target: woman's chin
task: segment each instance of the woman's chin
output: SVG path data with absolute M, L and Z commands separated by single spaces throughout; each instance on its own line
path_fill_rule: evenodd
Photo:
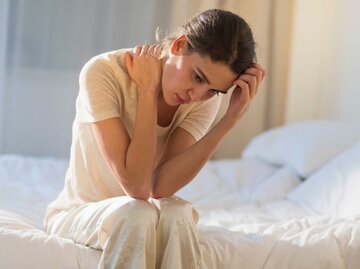
M 174 107 L 179 105 L 179 103 L 175 100 L 170 99 L 169 96 L 163 96 L 163 98 L 165 102 L 168 106 Z
M 169 105 L 167 106 L 176 107 L 180 105 L 177 103 L 166 103 Z

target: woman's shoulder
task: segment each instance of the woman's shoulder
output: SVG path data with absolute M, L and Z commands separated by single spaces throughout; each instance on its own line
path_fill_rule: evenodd
M 84 75 L 91 73 L 92 74 L 96 73 L 97 74 L 110 74 L 118 76 L 124 76 L 124 75 L 128 76 L 128 74 L 125 62 L 125 52 L 133 50 L 131 48 L 126 48 L 105 52 L 95 56 L 86 62 L 81 71 L 81 74 Z
M 125 64 L 125 52 L 130 51 L 133 49 L 131 48 L 123 48 L 125 49 L 120 49 L 106 52 L 96 55 L 91 58 L 85 63 L 84 67 L 88 67 L 96 65 L 117 65 L 124 66 Z

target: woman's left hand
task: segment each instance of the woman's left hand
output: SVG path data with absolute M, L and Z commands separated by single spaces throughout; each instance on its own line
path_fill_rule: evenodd
M 260 84 L 264 78 L 266 73 L 264 68 L 260 64 L 254 63 L 251 67 L 247 68 L 243 74 L 239 76 L 237 80 L 232 83 L 236 86 L 232 93 L 230 100 L 228 110 L 224 116 L 232 120 L 238 121 L 242 116 L 248 109 L 250 105 L 251 101 L 257 93 L 259 88 Z

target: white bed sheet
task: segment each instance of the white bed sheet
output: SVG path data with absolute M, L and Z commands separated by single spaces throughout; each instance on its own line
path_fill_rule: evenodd
M 295 173 L 288 167 L 280 167 L 272 166 L 254 159 L 248 158 L 208 162 L 193 182 L 176 194 L 195 203 L 200 212 L 199 233 L 207 268 L 229 269 L 234 268 L 277 268 L 335 268 L 360 268 L 360 218 L 343 219 L 315 214 L 287 200 L 286 195 L 302 183 Z M 62 187 L 68 160 L 0 155 L 0 253 L 0 268 L 96 268 L 101 252 L 74 243 L 70 240 L 48 235 L 41 229 L 45 206 L 55 198 Z
M 101 252 L 75 243 L 70 240 L 48 235 L 42 229 L 43 225 L 42 222 L 47 204 L 56 197 L 63 186 L 65 172 L 69 161 L 63 159 L 27 157 L 14 155 L 4 155 L 0 157 L 0 269 L 35 268 L 97 268 L 98 261 L 100 260 Z

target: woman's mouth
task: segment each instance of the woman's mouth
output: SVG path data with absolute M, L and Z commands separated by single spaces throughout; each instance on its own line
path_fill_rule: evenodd
M 176 95 L 177 101 L 179 104 L 183 104 L 188 103 L 183 99 L 177 94 Z

